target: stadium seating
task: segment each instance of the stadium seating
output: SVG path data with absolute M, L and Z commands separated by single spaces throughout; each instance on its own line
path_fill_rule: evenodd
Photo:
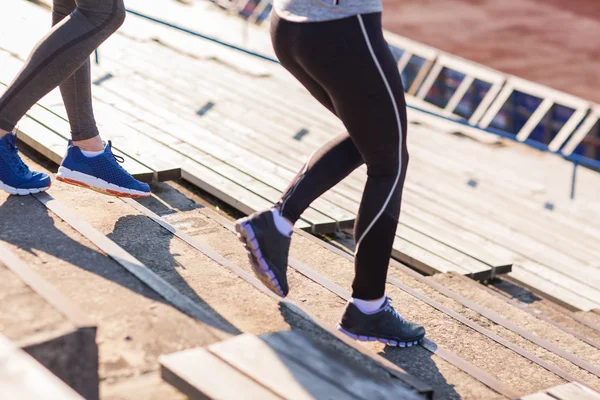
M 571 400 L 600 389 L 600 313 L 598 258 L 600 222 L 594 191 L 580 190 L 588 208 L 562 194 L 567 191 L 572 166 L 568 161 L 479 131 L 472 138 L 462 120 L 486 115 L 475 106 L 495 89 L 497 74 L 461 60 L 428 57 L 428 49 L 391 35 L 390 44 L 408 49 L 397 57 L 407 67 L 414 56 L 431 61 L 428 73 L 410 72 L 415 86 L 410 115 L 410 170 L 387 291 L 402 314 L 427 326 L 427 340 L 412 349 L 389 348 L 378 343 L 356 344 L 332 329 L 347 302 L 353 271 L 352 245 L 339 232 L 351 229 L 366 174 L 363 167 L 311 206 L 296 229 L 290 263 L 291 296 L 285 301 L 271 294 L 252 275 L 232 227 L 232 219 L 268 205 L 276 199 L 313 149 L 344 129 L 276 64 L 208 42 L 132 15 L 124 28 L 100 48 L 100 64 L 93 68 L 96 112 L 104 138 L 113 140 L 128 169 L 153 184 L 153 197 L 140 201 L 114 199 L 57 183 L 48 194 L 18 198 L 0 194 L 0 237 L 5 279 L 29 301 L 26 312 L 8 316 L 0 331 L 26 350 L 30 349 L 16 337 L 32 337 L 54 356 L 93 366 L 93 343 L 87 342 L 75 356 L 72 342 L 58 342 L 60 325 L 76 337 L 95 326 L 100 398 L 239 398 L 239 393 L 253 393 L 254 398 L 322 398 L 322 393 L 336 393 L 335 398 L 417 398 L 513 399 L 531 395 Z M 28 163 L 51 174 L 63 153 L 69 129 L 57 90 L 33 108 L 19 126 L 19 138 L 32 149 Z M 7 83 L 47 25 L 48 10 L 28 2 L 15 0 L 18 18 L 0 29 L 0 82 Z M 430 95 L 447 69 L 461 67 L 478 90 L 454 81 L 455 94 L 442 94 L 446 104 Z M 64 298 L 60 302 L 13 271 L 27 269 Z M 35 338 L 28 325 L 36 309 L 44 307 L 46 338 Z M 580 171 L 581 186 L 597 184 L 596 172 Z M 212 13 L 238 27 L 241 20 L 215 8 Z M 184 10 L 202 22 L 194 7 L 167 3 L 173 11 Z M 87 398 L 84 390 L 57 369 L 48 368 Z M 81 309 L 87 323 L 73 317 L 61 304 Z M 461 105 L 456 92 L 477 98 Z M 561 95 L 552 104 L 576 107 Z M 11 301 L 18 301 L 16 290 L 1 292 Z M 5 41 L 8 33 L 19 32 L 20 41 Z M 515 81 L 514 90 L 526 92 L 530 88 Z M 487 286 L 470 279 L 491 280 Z M 45 365 L 40 353 L 30 353 Z

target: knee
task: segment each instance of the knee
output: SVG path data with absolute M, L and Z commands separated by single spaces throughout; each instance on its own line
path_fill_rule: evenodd
M 113 30 L 113 31 L 117 31 L 124 23 L 125 22 L 127 13 L 124 5 L 122 1 L 120 1 L 121 4 L 113 14 L 113 16 L 112 14 L 113 20 L 110 25 Z
M 54 0 L 52 6 L 52 10 L 54 17 L 60 20 L 69 15 L 76 9 L 76 5 L 74 0 Z
M 398 152 L 391 152 L 387 157 L 381 157 L 374 162 L 367 163 L 367 172 L 369 177 L 384 179 L 395 179 L 398 175 L 406 172 L 408 166 L 409 158 L 408 152 L 405 149 L 400 156 Z
M 80 6 L 78 9 L 85 18 L 94 26 L 102 29 L 108 32 L 113 33 L 123 25 L 126 17 L 126 9 L 123 0 L 113 0 L 109 2 L 102 2 L 103 5 L 89 7 L 85 5 Z

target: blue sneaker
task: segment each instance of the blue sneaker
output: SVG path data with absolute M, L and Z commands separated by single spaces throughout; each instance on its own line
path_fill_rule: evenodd
M 16 135 L 9 133 L 0 139 L 0 189 L 14 195 L 27 195 L 42 192 L 48 190 L 51 185 L 51 179 L 47 174 L 31 171 L 19 156 L 16 141 Z
M 85 156 L 78 147 L 72 145 L 72 141 L 69 141 L 69 146 L 65 157 L 60 167 L 56 176 L 57 180 L 70 184 L 91 189 L 98 192 L 112 196 L 131 198 L 142 198 L 150 196 L 150 189 L 149 185 L 138 181 L 134 178 L 120 165 L 124 160 L 119 156 L 113 154 L 111 140 L 106 144 L 104 152 L 98 156 L 90 157 Z

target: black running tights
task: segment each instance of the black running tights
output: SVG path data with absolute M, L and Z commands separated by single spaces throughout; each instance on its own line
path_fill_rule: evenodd
M 293 23 L 274 16 L 272 24 L 272 38 L 276 53 L 283 66 L 297 78 L 319 102 L 341 119 L 347 131 L 316 151 L 291 183 L 278 205 L 283 215 L 294 223 L 315 199 L 338 183 L 359 166 L 366 162 L 368 176 L 355 226 L 355 278 L 353 284 L 353 297 L 365 300 L 379 299 L 384 295 L 387 272 L 400 211 L 401 198 L 408 162 L 406 139 L 407 118 L 403 86 L 396 63 L 383 36 L 380 13 L 356 16 L 334 21 L 307 23 Z

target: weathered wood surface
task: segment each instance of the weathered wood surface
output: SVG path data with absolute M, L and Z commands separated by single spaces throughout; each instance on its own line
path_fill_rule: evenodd
M 385 399 L 389 398 L 418 399 L 422 397 L 399 383 L 384 380 L 356 363 L 345 359 L 335 352 L 315 342 L 299 332 L 289 331 L 258 337 L 246 334 L 210 346 L 206 349 L 195 349 L 162 357 L 163 377 L 180 390 L 194 398 L 210 397 L 211 393 L 219 393 L 218 398 L 226 399 L 233 398 L 247 392 L 248 398 L 285 399 Z M 226 386 L 223 393 L 222 386 Z
M 563 385 L 547 389 L 545 391 L 522 397 L 521 400 L 600 400 L 600 393 L 593 390 L 576 382 L 572 382 Z
M 84 399 L 30 356 L 13 344 L 4 336 L 0 335 L 0 392 L 3 398 L 14 400 L 28 400 L 32 399 L 47 400 L 69 400 Z

